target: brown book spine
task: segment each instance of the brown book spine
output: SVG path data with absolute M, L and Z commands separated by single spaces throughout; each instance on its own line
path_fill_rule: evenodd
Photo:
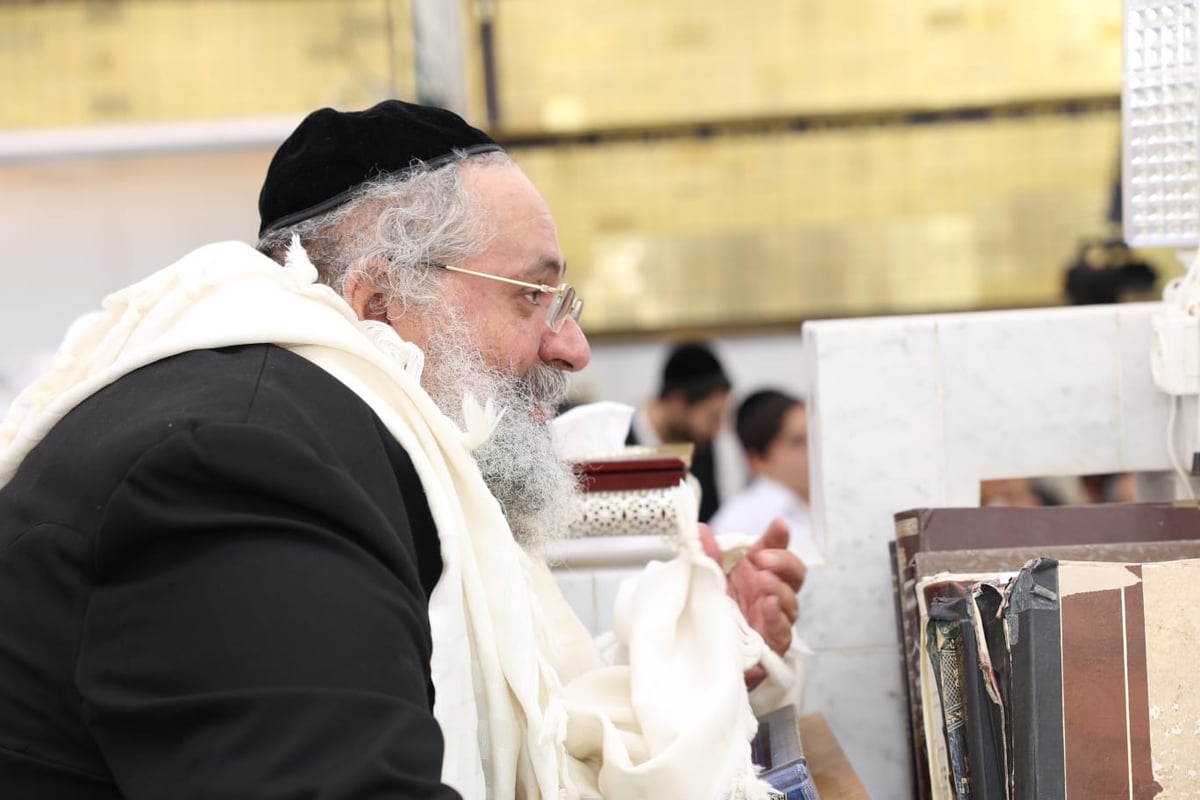
M 919 538 L 919 520 L 915 512 L 895 515 L 896 539 L 889 544 L 893 552 L 894 582 L 901 649 L 902 673 L 909 709 L 908 737 L 912 756 L 912 796 L 918 800 L 929 800 L 932 796 L 931 781 L 920 687 L 920 661 L 919 616 L 915 580 L 910 563 Z

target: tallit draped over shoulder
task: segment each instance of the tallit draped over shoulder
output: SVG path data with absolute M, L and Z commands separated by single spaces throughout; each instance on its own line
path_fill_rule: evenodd
M 224 242 L 200 248 L 166 269 L 105 299 L 102 308 L 73 325 L 47 373 L 18 396 L 0 431 L 0 486 L 9 480 L 24 457 L 64 415 L 91 394 L 141 366 L 190 350 L 260 343 L 281 345 L 324 369 L 363 399 L 408 453 L 422 482 L 439 535 L 444 571 L 429 600 L 436 718 L 447 742 L 442 779 L 468 798 L 766 798 L 766 786 L 755 778 L 748 746 L 757 726 L 741 673 L 762 660 L 783 703 L 797 685 L 794 669 L 767 649 L 726 593 L 724 574 L 701 550 L 694 523 L 680 522 L 678 557 L 655 565 L 623 587 L 614 616 L 615 662 L 609 663 L 565 602 L 545 564 L 528 556 L 514 541 L 499 504 L 487 489 L 470 451 L 489 436 L 501 412 L 486 398 L 464 397 L 465 431 L 440 411 L 419 384 L 425 355 L 384 324 L 360 321 L 336 292 L 316 282 L 316 271 L 296 242 L 284 268 L 241 242 Z M 679 520 L 696 520 L 695 498 L 683 487 L 676 493 Z

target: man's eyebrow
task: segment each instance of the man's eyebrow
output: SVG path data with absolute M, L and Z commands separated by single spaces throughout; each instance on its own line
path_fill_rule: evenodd
M 561 262 L 551 258 L 545 258 L 524 272 L 522 276 L 530 282 L 539 283 L 544 283 L 556 278 L 561 280 L 565 275 L 567 266 L 565 261 Z

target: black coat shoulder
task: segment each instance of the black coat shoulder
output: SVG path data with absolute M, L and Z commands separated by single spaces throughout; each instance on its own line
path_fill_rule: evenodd
M 249 790 L 257 797 L 454 797 L 438 780 L 443 744 L 433 716 L 427 597 L 441 570 L 436 532 L 410 459 L 364 403 L 324 371 L 278 346 L 256 345 L 185 353 L 133 372 L 93 395 L 64 417 L 33 450 L 0 494 L 0 785 L 20 788 L 16 795 L 101 798 L 241 796 Z

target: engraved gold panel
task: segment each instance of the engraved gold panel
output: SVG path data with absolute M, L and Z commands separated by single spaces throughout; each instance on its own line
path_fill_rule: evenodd
M 1121 55 L 1121 0 L 820 0 L 743 0 L 737 3 L 699 3 L 692 0 L 571 0 L 503 0 L 494 3 L 500 122 L 504 129 L 565 131 L 626 125 L 885 108 L 930 108 L 1021 99 L 1112 94 L 1119 90 Z
M 112 0 L 108 2 L 0 3 L 0 72 L 5 75 L 4 92 L 0 94 L 0 129 L 257 116 L 308 111 L 321 106 L 360 107 L 388 96 L 415 94 L 412 35 L 408 0 Z
M 595 332 L 681 326 L 770 323 L 818 316 L 1051 304 L 1060 302 L 1063 271 L 1081 237 L 1102 233 L 1117 158 L 1119 114 L 1106 112 L 801 133 L 786 133 L 518 149 L 514 156 L 543 191 L 556 214 L 573 281 L 586 299 L 585 329 Z M 1164 262 L 1167 276 L 1178 271 L 1168 257 Z

